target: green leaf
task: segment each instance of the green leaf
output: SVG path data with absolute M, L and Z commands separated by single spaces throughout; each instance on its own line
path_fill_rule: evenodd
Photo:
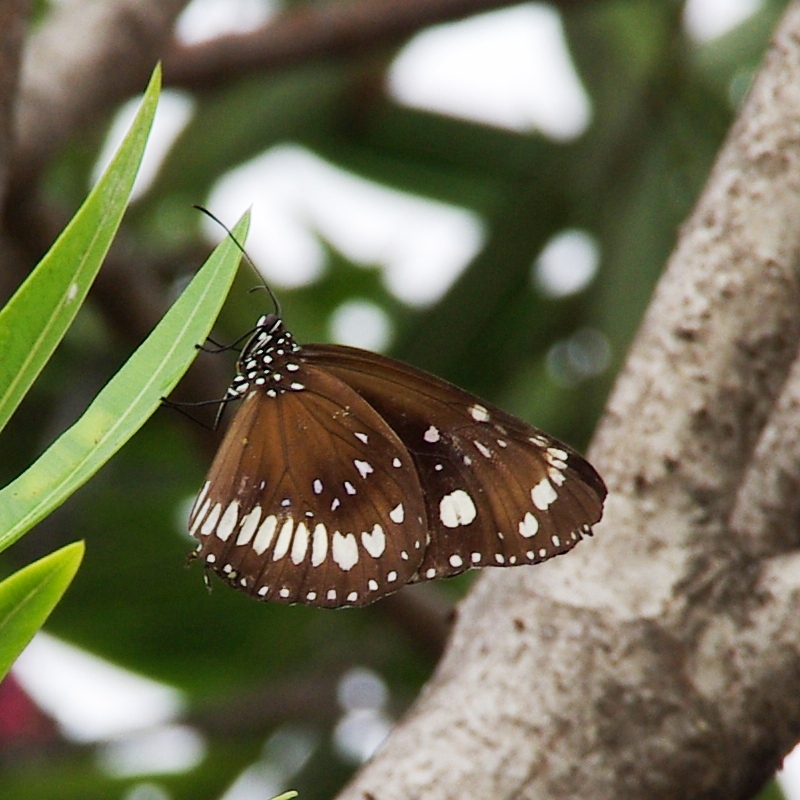
M 123 215 L 138 169 L 155 112 L 160 89 L 161 72 L 158 66 L 152 76 L 134 123 L 114 158 L 77 213 L 38 265 L 0 313 L 0 431 L 7 422 L 65 334 L 83 302 L 109 248 Z
M 70 544 L 18 571 L 0 583 L 0 680 L 5 676 L 13 663 L 45 621 L 64 593 L 77 572 L 84 553 L 83 541 Z
M 231 237 L 226 237 L 217 247 L 184 292 L 146 340 L 100 393 L 80 419 L 68 430 L 24 473 L 0 492 L 0 551 L 6 548 L 47 515 L 93 475 L 121 448 L 159 406 L 163 396 L 169 394 L 197 354 L 195 345 L 204 341 L 216 318 L 233 280 L 241 255 L 239 247 Z M 243 243 L 249 224 L 249 213 L 232 230 L 234 239 Z
M 298 792 L 292 790 L 275 797 L 271 800 L 291 800 L 298 796 Z

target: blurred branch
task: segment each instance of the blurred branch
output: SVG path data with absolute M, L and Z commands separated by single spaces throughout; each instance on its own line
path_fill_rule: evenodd
M 0 152 L 11 153 L 3 227 L 6 238 L 5 245 L 14 256 L 6 259 L 2 297 L 13 289 L 8 274 L 27 271 L 53 241 L 67 217 L 45 206 L 39 192 L 39 177 L 43 169 L 78 129 L 84 128 L 117 103 L 142 90 L 171 33 L 174 19 L 189 0 L 76 0 L 55 6 L 26 41 L 20 74 L 12 148 Z M 110 321 L 113 327 L 122 328 L 134 318 L 139 326 L 126 332 L 131 339 L 149 331 L 164 309 L 163 288 L 148 281 L 146 270 L 129 270 L 125 280 L 117 279 L 117 286 L 126 290 L 114 307 L 128 309 L 126 317 Z M 112 268 L 102 270 L 96 294 L 115 281 Z M 110 289 L 105 294 L 111 308 Z M 133 315 L 143 309 L 147 312 L 138 317 Z M 0 19 L 0 32 L 6 30 Z
M 220 36 L 210 41 L 195 45 L 174 44 L 164 57 L 164 84 L 191 89 L 207 89 L 255 72 L 287 67 L 321 58 L 352 57 L 379 48 L 397 44 L 423 28 L 438 23 L 457 20 L 479 12 L 517 4 L 514 0 L 355 0 L 348 2 L 319 2 L 288 10 L 257 30 L 244 34 Z M 580 0 L 557 0 L 556 6 L 569 7 L 577 5 Z
M 670 260 L 614 392 L 590 453 L 612 490 L 597 537 L 567 557 L 530 570 L 484 574 L 460 608 L 449 647 L 425 693 L 373 761 L 360 772 L 341 798 L 537 797 L 648 798 L 750 798 L 774 772 L 800 732 L 800 618 L 795 611 L 800 585 L 795 516 L 800 450 L 796 354 L 800 343 L 800 62 L 800 1 L 789 5 L 761 71 Z
M 171 34 L 174 20 L 189 0 L 75 0 L 56 6 L 27 41 L 22 67 L 16 124 L 13 183 L 24 188 L 32 184 L 41 169 L 60 149 L 73 132 L 86 126 L 100 114 L 143 89 Z
M 181 721 L 197 727 L 206 734 L 213 736 L 244 736 L 267 733 L 283 722 L 290 721 L 308 721 L 318 725 L 332 725 L 341 713 L 337 701 L 337 688 L 344 669 L 329 665 L 322 673 L 271 685 L 268 689 L 246 693 L 239 696 L 227 697 L 221 702 L 202 704 Z
M 13 163 L 12 154 L 12 144 L 23 41 L 24 34 L 30 9 L 30 0 L 11 0 L 0 4 L 0 218 L 5 206 L 10 171 Z M 0 263 L 6 265 L 13 264 L 16 259 L 15 248 L 4 232 L 0 232 Z M 11 293 L 14 285 L 13 279 L 8 273 L 8 269 L 0 270 L 0 302 Z
M 0 211 L 4 201 L 9 166 L 17 89 L 24 33 L 26 29 L 30 6 L 30 0 L 14 0 L 0 4 Z

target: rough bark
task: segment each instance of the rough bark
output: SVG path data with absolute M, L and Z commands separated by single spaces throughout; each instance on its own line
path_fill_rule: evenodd
M 748 798 L 765 782 L 800 736 L 800 561 L 796 515 L 800 466 L 800 286 L 800 2 L 789 5 L 758 76 L 695 210 L 683 228 L 589 453 L 611 489 L 605 516 L 594 537 L 567 557 L 532 569 L 487 572 L 461 606 L 449 648 L 426 691 L 380 752 L 339 796 L 347 800 L 397 800 L 483 797 L 615 800 L 622 798 Z

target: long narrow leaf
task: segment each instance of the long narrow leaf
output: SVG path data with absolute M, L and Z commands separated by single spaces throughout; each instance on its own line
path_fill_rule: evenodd
M 100 393 L 80 419 L 68 430 L 22 475 L 0 492 L 0 551 L 7 547 L 48 514 L 98 470 L 141 426 L 160 404 L 160 399 L 171 391 L 196 355 L 195 345 L 204 341 L 214 322 L 233 280 L 240 258 L 239 247 L 228 236 L 215 250 L 181 296 L 146 340 Z M 245 215 L 233 229 L 233 236 L 240 242 L 245 240 L 250 216 Z
M 84 553 L 84 542 L 74 542 L 20 570 L 0 583 L 0 680 L 4 677 L 15 660 L 43 624 L 66 590 L 77 571 Z
M 112 161 L 77 213 L 39 264 L 0 313 L 0 431 L 2 429 L 52 354 L 76 315 L 106 255 L 123 215 L 145 146 L 159 96 L 161 72 L 157 66 L 151 79 L 135 121 Z

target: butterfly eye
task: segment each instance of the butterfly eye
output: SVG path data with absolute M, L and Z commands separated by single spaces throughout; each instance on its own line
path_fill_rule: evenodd
M 242 399 L 190 515 L 189 531 L 199 542 L 196 555 L 227 582 L 257 599 L 330 607 L 365 605 L 412 582 L 456 575 L 472 567 L 534 564 L 570 550 L 601 517 L 606 490 L 601 478 L 579 454 L 551 437 L 453 385 L 390 358 L 349 347 L 330 345 L 298 346 L 276 314 L 262 316 L 239 359 L 238 371 L 228 395 Z

